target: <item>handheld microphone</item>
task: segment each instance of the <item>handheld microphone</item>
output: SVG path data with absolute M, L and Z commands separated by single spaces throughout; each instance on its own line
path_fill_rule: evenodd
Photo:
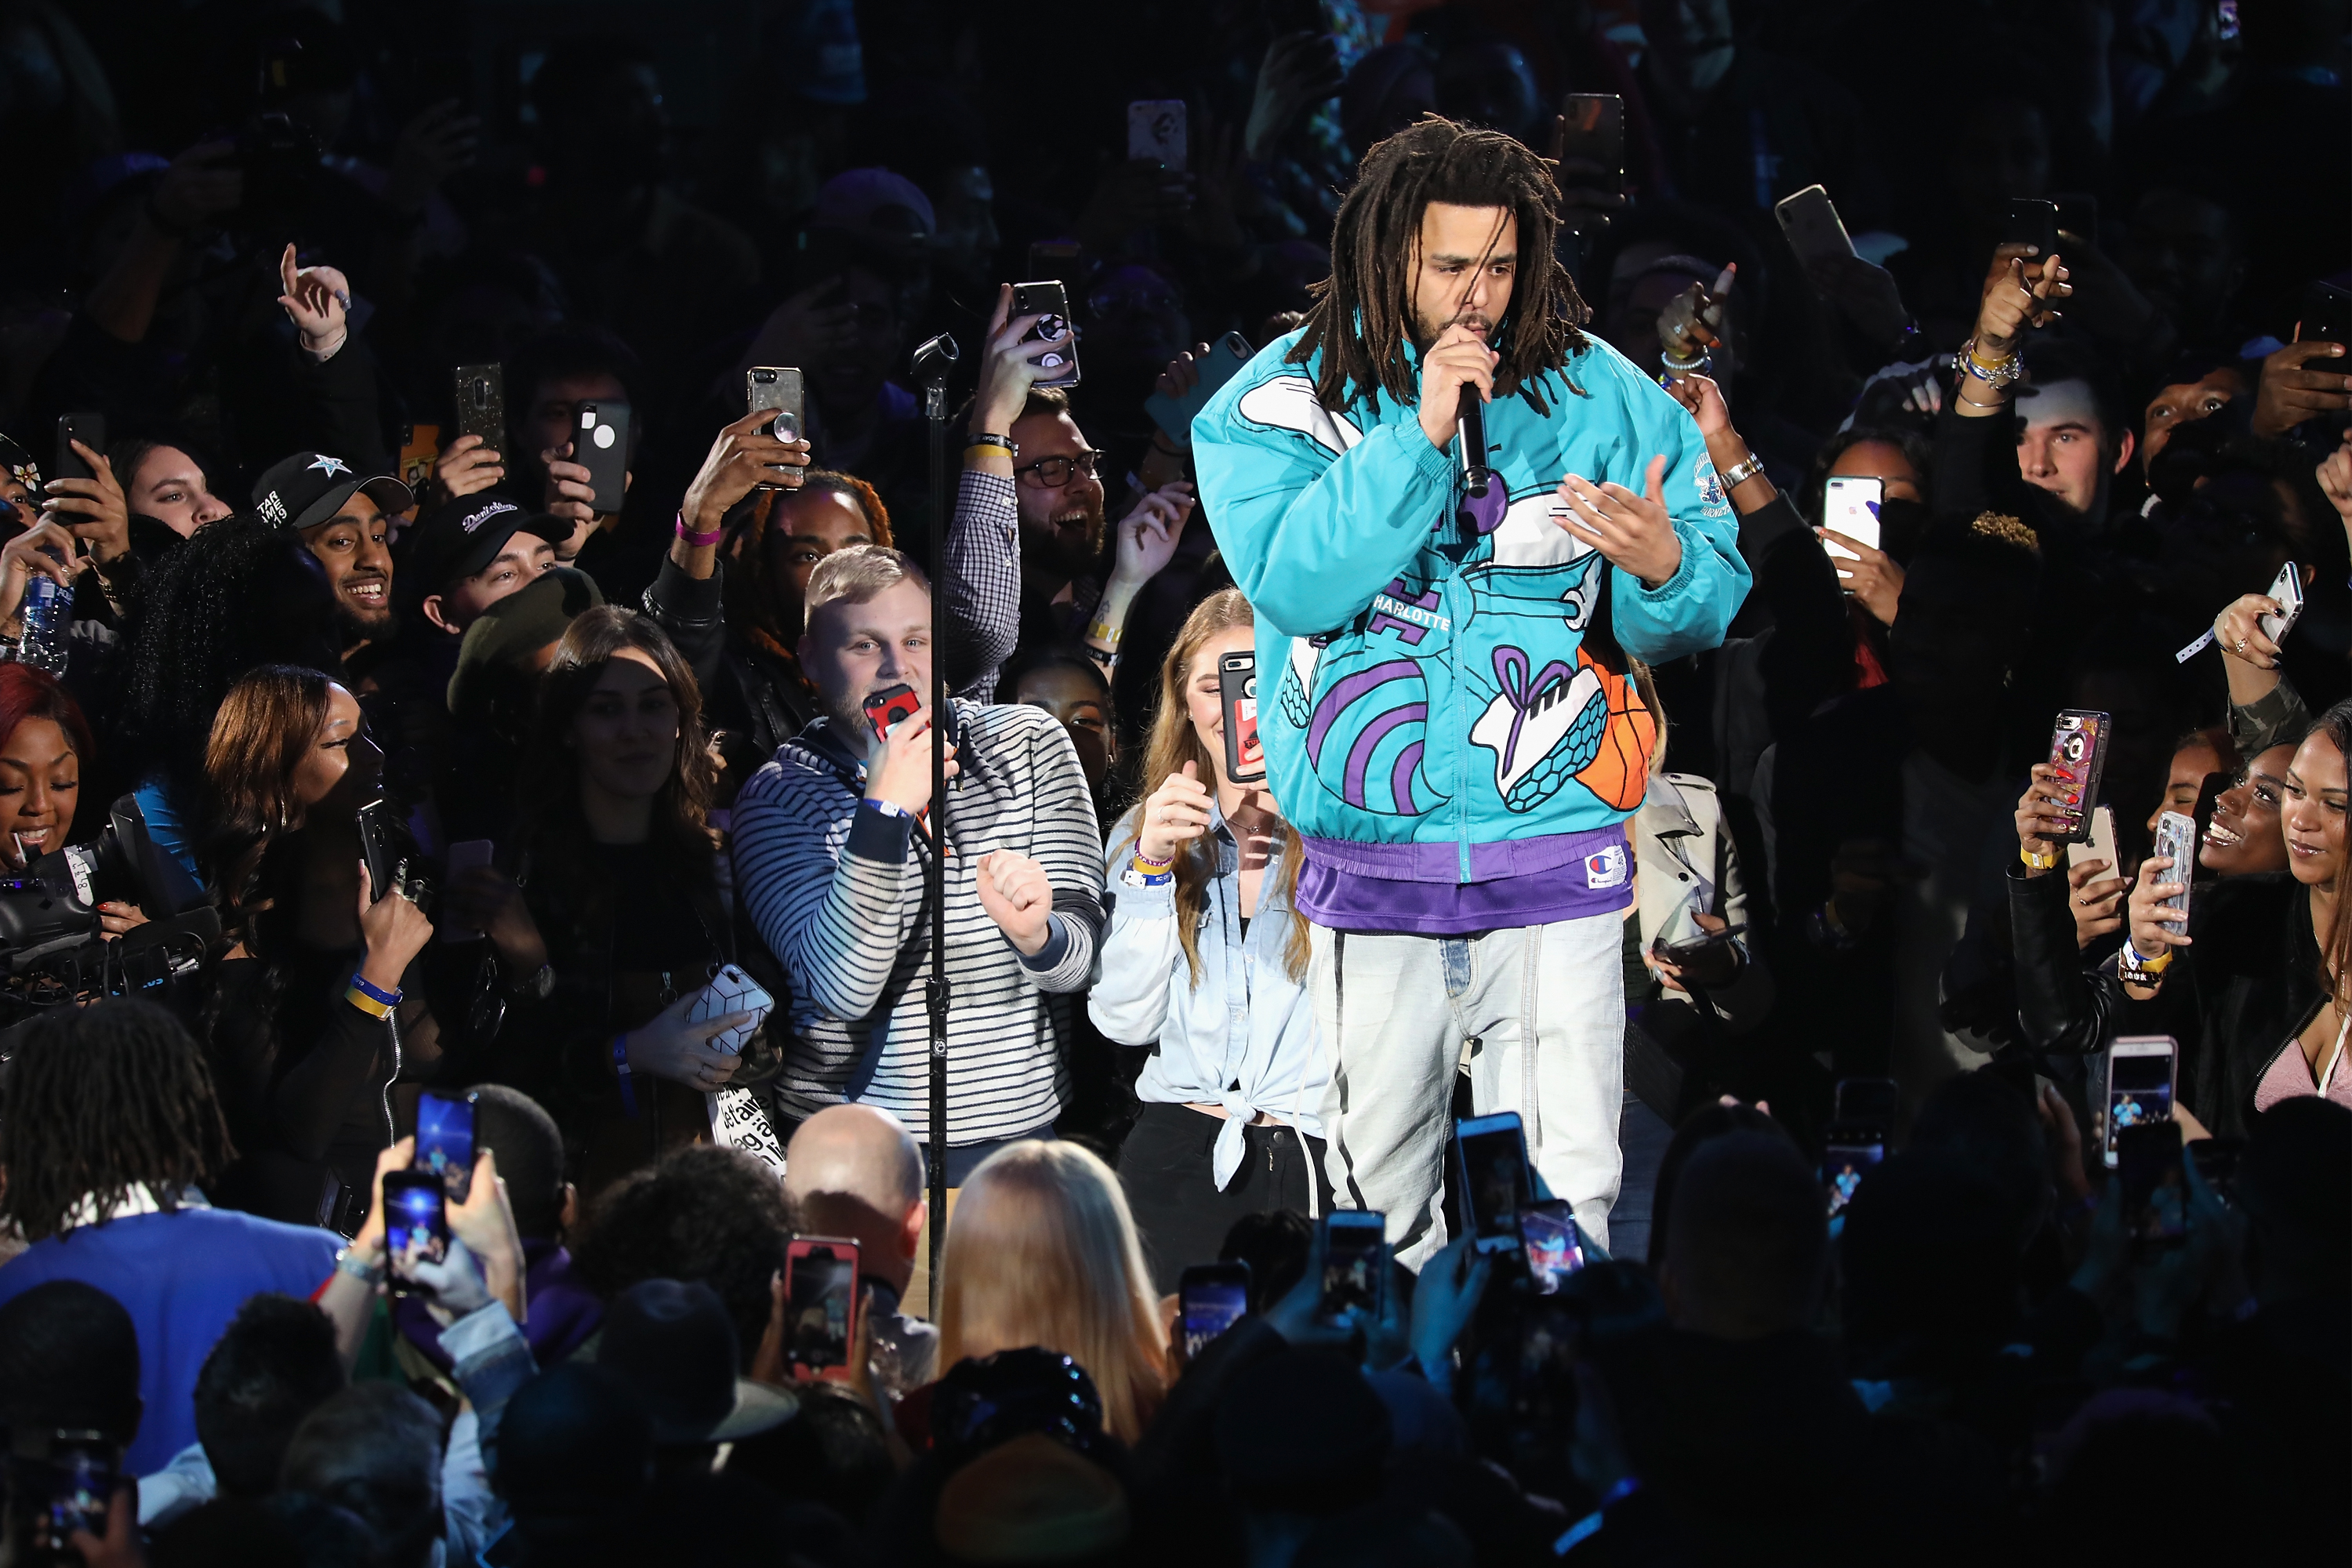
M 1483 498 L 1487 492 L 1491 476 L 1486 461 L 1487 447 L 1483 426 L 1483 400 L 1477 384 L 1467 383 L 1461 384 L 1457 416 L 1457 427 L 1462 471 L 1466 493 L 1472 498 Z

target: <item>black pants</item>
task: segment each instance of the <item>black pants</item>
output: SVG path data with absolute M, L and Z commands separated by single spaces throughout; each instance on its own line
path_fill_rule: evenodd
M 1160 1293 L 1174 1292 L 1185 1267 L 1215 1261 L 1229 1228 L 1245 1215 L 1283 1207 L 1307 1214 L 1310 1180 L 1314 1183 L 1317 1213 L 1328 1212 L 1332 1203 L 1323 1167 L 1324 1142 L 1285 1126 L 1245 1126 L 1247 1149 L 1229 1187 L 1220 1192 L 1213 1177 L 1213 1150 L 1224 1121 L 1181 1105 L 1147 1103 L 1122 1147 L 1118 1173 Z

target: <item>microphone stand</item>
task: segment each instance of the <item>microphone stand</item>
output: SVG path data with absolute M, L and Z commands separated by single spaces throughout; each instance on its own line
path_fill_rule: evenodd
M 942 1303 L 941 1255 L 947 1215 L 947 1085 L 949 996 L 944 898 L 944 856 L 946 852 L 945 741 L 951 721 L 939 622 L 944 613 L 945 542 L 952 511 L 947 487 L 947 379 L 960 355 L 952 337 L 945 332 L 919 345 L 913 357 L 912 374 L 922 388 L 928 431 L 932 525 L 927 553 L 935 611 L 929 703 L 931 714 L 931 852 L 925 864 L 924 897 L 929 929 L 929 974 L 924 988 L 929 1024 L 929 1131 L 928 1214 L 930 1319 L 937 1321 Z

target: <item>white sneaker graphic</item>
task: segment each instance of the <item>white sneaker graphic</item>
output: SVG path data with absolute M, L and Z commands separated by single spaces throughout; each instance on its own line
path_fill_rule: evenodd
M 1591 668 L 1574 668 L 1556 659 L 1529 680 L 1526 655 L 1513 647 L 1496 650 L 1495 665 L 1503 687 L 1471 729 L 1470 740 L 1496 752 L 1496 788 L 1508 810 L 1528 812 L 1550 797 L 1596 756 L 1607 718 L 1607 701 L 1598 674 Z

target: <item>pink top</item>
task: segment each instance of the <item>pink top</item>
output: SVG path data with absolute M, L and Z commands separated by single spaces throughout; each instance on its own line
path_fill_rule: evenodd
M 2284 1100 L 2321 1092 L 2299 1043 L 2291 1039 L 2268 1067 L 2255 1087 L 2253 1100 L 2256 1111 L 2264 1111 Z M 2341 1032 L 2335 1047 L 2335 1058 L 2324 1098 L 2352 1109 L 2352 1062 L 2343 1059 L 2347 1043 Z

